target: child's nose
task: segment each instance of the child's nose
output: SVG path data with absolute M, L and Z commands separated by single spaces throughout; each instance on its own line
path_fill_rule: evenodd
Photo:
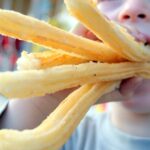
M 119 20 L 120 22 L 129 21 L 136 22 L 138 20 L 143 20 L 143 21 L 147 20 L 149 14 L 146 7 L 144 6 L 143 5 L 141 1 L 138 3 L 139 0 L 135 1 L 137 2 L 134 1 L 134 5 L 133 3 L 130 3 L 132 0 L 126 5 L 125 4 L 119 15 Z

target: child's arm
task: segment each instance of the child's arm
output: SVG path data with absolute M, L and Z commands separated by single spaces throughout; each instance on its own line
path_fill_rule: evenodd
M 59 104 L 73 89 L 68 89 L 70 90 L 66 90 L 58 92 L 54 94 L 50 94 L 43 97 L 39 97 L 27 99 L 19 100 L 10 100 L 8 105 L 5 111 L 1 117 L 0 118 L 0 128 L 5 128 L 22 129 L 33 128 L 37 126 L 56 108 Z

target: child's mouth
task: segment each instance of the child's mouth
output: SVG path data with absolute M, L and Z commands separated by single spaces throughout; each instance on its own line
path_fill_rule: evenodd
M 137 42 L 145 44 L 143 45 L 146 46 L 150 45 L 150 36 L 147 35 L 139 31 L 134 29 L 135 30 L 129 29 L 128 28 L 128 32 L 134 37 Z
M 144 45 L 145 46 L 149 45 L 149 43 L 147 42 L 145 42 Z
M 134 37 L 135 41 L 136 41 L 143 44 L 145 46 L 150 46 L 150 35 L 147 34 L 142 32 L 142 31 L 135 26 L 133 24 L 132 26 L 127 24 L 125 25 L 120 24 L 125 28 L 126 28 L 129 33 L 130 34 Z
M 144 44 L 145 46 L 150 45 L 150 37 L 147 36 L 146 38 L 146 42 Z
M 150 37 L 142 33 L 139 34 L 143 36 L 143 39 L 140 39 L 137 37 L 134 38 L 139 42 L 141 42 L 145 45 L 143 46 L 147 46 L 150 45 Z

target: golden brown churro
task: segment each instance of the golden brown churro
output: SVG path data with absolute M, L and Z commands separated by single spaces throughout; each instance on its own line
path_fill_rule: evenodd
M 88 62 L 88 60 L 83 57 L 79 56 L 79 55 L 64 53 L 65 52 L 49 51 L 43 51 L 45 52 L 33 53 L 27 54 L 27 52 L 23 52 L 21 57 L 22 58 L 18 59 L 17 64 L 18 70 L 41 69 L 45 69 L 51 67 L 62 65 L 73 64 L 78 64 Z
M 88 83 L 95 83 L 101 81 L 113 81 L 120 80 L 135 76 L 140 76 L 142 77 L 146 75 L 144 73 L 149 74 L 148 78 L 150 78 L 150 63 L 136 63 L 128 62 L 113 64 L 101 63 L 97 63 L 89 62 L 91 63 L 87 63 L 76 65 L 68 65 L 58 66 L 46 69 L 47 70 L 33 70 L 21 71 L 9 72 L 1 73 L 0 76 L 0 88 L 1 94 L 10 98 L 22 98 L 34 96 L 40 96 L 44 95 L 48 93 L 53 93 L 60 90 L 81 85 Z
M 0 149 L 3 150 L 28 150 L 26 149 L 35 150 L 56 150 L 62 146 L 80 121 L 91 105 L 93 105 L 100 96 L 114 89 L 118 83 L 114 82 L 107 82 L 109 83 L 104 83 L 92 85 L 91 84 L 87 85 L 85 85 L 77 90 L 67 97 L 51 115 L 38 127 L 32 130 L 17 131 L 13 130 L 1 130 L 0 133 Z
M 0 10 L 0 33 L 27 41 L 33 42 L 49 48 L 53 48 L 53 52 L 48 52 L 29 54 L 23 53 L 18 62 L 19 71 L 0 73 L 0 93 L 8 97 L 21 97 L 19 98 L 43 95 L 47 93 L 52 93 L 64 89 L 80 85 L 83 85 L 67 97 L 47 119 L 36 128 L 32 130 L 16 131 L 18 130 L 0 130 L 0 150 L 56 150 L 64 144 L 85 114 L 90 106 L 94 104 L 102 95 L 115 89 L 119 85 L 120 80 L 135 76 L 140 76 L 146 78 L 150 78 L 150 65 L 149 61 L 150 57 L 149 47 L 145 47 L 141 44 L 137 43 L 123 28 L 108 20 L 101 14 L 97 10 L 91 2 L 91 0 L 65 0 L 66 5 L 73 15 L 79 19 L 83 23 L 99 37 L 104 43 L 100 43 L 88 40 L 66 32 L 51 26 L 39 20 L 10 11 Z
M 21 14 L 16 12 L 4 10 L 0 10 L 0 21 L 1 19 L 0 26 L 0 33 L 9 36 L 13 37 L 27 41 L 39 44 L 45 47 L 52 48 L 54 48 L 58 50 L 61 49 L 68 52 L 72 52 L 82 56 L 82 55 L 86 57 L 89 60 L 97 60 L 107 62 L 112 62 L 116 61 L 116 62 L 124 60 L 116 53 L 115 53 L 113 49 L 109 47 L 104 45 L 104 44 L 89 40 L 64 31 L 55 27 L 54 27 L 43 21 L 40 21 L 34 18 L 27 16 Z
M 96 7 L 92 7 L 94 6 L 90 4 L 91 0 L 65 0 L 67 7 L 71 14 L 77 18 L 88 28 L 100 38 L 103 42 L 111 47 L 119 54 L 124 58 L 124 57 L 129 60 L 132 61 L 139 61 L 137 62 L 149 61 L 150 59 L 150 50 L 149 52 L 150 47 L 148 46 L 146 47 L 142 44 L 144 43 L 137 43 L 133 37 L 129 34 L 127 32 L 124 28 L 111 21 L 110 21 L 107 19 L 101 14 L 99 12 Z M 85 11 L 80 11 L 83 10 Z

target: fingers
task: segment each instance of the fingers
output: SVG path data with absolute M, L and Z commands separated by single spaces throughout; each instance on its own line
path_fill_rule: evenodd
M 87 31 L 86 33 L 86 37 L 89 39 L 96 41 L 101 41 L 95 36 L 97 35 L 94 35 L 91 31 Z
M 136 77 L 132 78 L 126 79 L 121 82 L 119 90 L 116 90 L 104 95 L 104 96 L 101 97 L 97 102 L 97 104 L 102 103 L 117 101 L 122 101 L 126 99 L 124 98 L 128 98 L 134 95 L 137 88 L 142 84 L 143 80 L 144 79 L 139 77 Z
M 71 31 L 72 33 L 85 37 L 87 30 L 82 24 L 78 23 Z
M 80 36 L 90 39 L 95 41 L 99 40 L 92 32 L 85 28 L 82 24 L 78 23 L 72 30 L 71 32 Z
M 114 91 L 113 91 L 109 93 L 104 95 L 99 99 L 98 100 L 96 103 L 97 104 L 109 102 L 118 101 L 122 101 L 124 99 L 123 96 L 119 91 L 120 90 L 116 90 Z
M 120 86 L 120 91 L 123 96 L 130 97 L 134 95 L 135 91 L 141 84 L 143 80 L 143 78 L 137 77 L 136 78 L 132 78 L 123 80 Z

